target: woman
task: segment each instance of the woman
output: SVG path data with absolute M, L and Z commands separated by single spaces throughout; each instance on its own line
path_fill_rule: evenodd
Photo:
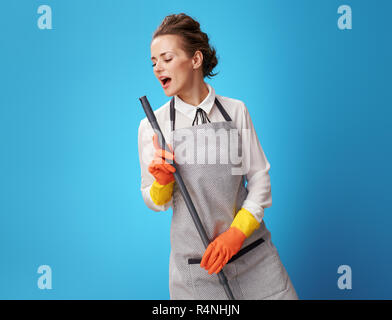
M 169 286 L 171 299 L 227 299 L 225 292 L 216 274 L 223 268 L 231 289 L 236 299 L 297 299 L 296 293 L 263 221 L 264 209 L 272 205 L 269 172 L 270 166 L 261 147 L 246 107 L 242 101 L 218 95 L 204 79 L 216 75 L 211 72 L 217 64 L 216 52 L 209 44 L 209 37 L 200 30 L 199 22 L 184 14 L 174 14 L 166 17 L 153 35 L 151 46 L 151 55 L 153 70 L 166 95 L 173 98 L 154 112 L 172 152 L 162 150 L 146 118 L 141 121 L 139 128 L 139 151 L 141 170 L 141 189 L 144 200 L 148 207 L 155 211 L 164 211 L 172 206 L 173 212 L 170 237 L 171 243 Z M 175 169 L 171 163 L 175 161 L 210 240 L 210 245 L 205 249 L 173 176 Z M 231 160 L 233 155 L 241 154 L 240 162 Z M 206 150 L 208 154 L 207 162 L 205 158 Z

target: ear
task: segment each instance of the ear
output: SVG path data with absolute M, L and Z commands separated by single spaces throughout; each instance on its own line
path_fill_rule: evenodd
M 197 69 L 202 66 L 203 60 L 203 55 L 201 51 L 197 50 L 194 55 L 192 59 L 193 69 Z

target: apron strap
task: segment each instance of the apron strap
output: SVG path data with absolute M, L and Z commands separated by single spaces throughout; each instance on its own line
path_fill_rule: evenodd
M 173 97 L 170 102 L 170 118 L 172 131 L 176 130 L 175 129 L 175 114 L 174 101 L 174 97 Z
M 172 131 L 176 130 L 175 129 L 175 113 L 174 102 L 175 98 L 173 97 L 170 102 L 170 118 Z M 222 115 L 225 119 L 227 121 L 232 121 L 231 117 L 228 114 L 222 105 L 216 97 L 215 98 L 215 103 L 217 106 Z
M 232 121 L 232 120 L 228 114 L 225 110 L 222 105 L 216 97 L 215 99 L 215 103 L 219 109 L 226 121 Z

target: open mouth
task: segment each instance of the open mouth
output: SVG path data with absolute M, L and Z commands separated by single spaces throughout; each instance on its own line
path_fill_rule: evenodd
M 164 87 L 167 87 L 169 84 L 171 80 L 171 78 L 165 78 L 161 79 L 161 81 Z

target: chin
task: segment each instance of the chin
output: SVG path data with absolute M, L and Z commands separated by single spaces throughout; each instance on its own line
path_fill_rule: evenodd
M 166 90 L 166 91 L 164 90 L 165 95 L 169 97 L 171 97 L 177 95 L 177 91 L 171 90 Z

